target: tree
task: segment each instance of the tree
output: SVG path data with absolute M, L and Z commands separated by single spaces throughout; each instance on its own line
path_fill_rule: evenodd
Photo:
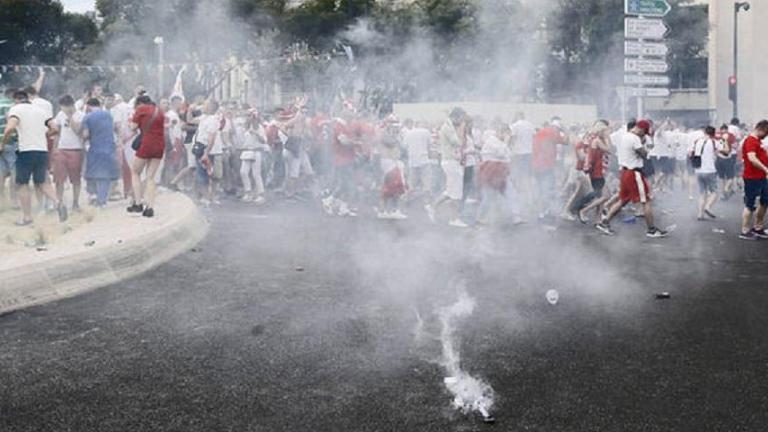
M 76 54 L 96 41 L 98 34 L 96 26 L 90 18 L 79 14 L 64 13 L 62 5 L 58 1 L 48 0 L 0 0 L 0 40 L 6 40 L 0 51 L 0 64 L 37 63 L 57 64 L 63 62 L 68 56 Z

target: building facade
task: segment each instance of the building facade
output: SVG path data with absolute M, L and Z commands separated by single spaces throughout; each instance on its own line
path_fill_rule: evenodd
M 751 0 L 749 10 L 738 12 L 738 74 L 737 78 L 738 116 L 743 122 L 752 123 L 764 118 L 768 118 L 768 89 L 764 77 L 768 67 L 768 56 L 762 51 L 768 41 L 765 35 L 764 23 L 768 21 L 768 0 Z M 734 62 L 734 0 L 709 0 L 710 35 L 709 46 L 709 102 L 713 123 L 721 123 L 729 121 L 733 115 L 733 104 L 729 99 L 729 77 L 733 76 Z

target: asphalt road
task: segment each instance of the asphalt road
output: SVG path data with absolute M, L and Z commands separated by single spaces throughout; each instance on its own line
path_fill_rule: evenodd
M 660 205 L 673 212 L 663 217 L 663 225 L 678 224 L 671 239 L 645 240 L 642 225 L 614 224 L 620 235 L 609 239 L 586 227 L 564 222 L 555 229 L 534 224 L 505 230 L 462 231 L 426 224 L 421 216 L 404 222 L 328 219 L 315 209 L 296 204 L 260 209 L 229 204 L 214 211 L 211 235 L 197 248 L 138 278 L 67 300 L 0 316 L 0 431 L 607 431 L 760 431 L 768 424 L 768 309 L 767 242 L 746 243 L 735 238 L 740 208 L 735 200 L 719 207 L 725 221 L 697 223 L 687 200 Z M 455 301 L 462 284 L 478 306 L 456 329 L 464 370 L 485 380 L 496 392 L 493 426 L 452 409 L 439 363 L 440 342 L 416 333 L 417 314 L 424 319 L 426 335 L 438 333 L 436 310 Z M 560 302 L 552 307 L 543 297 L 548 288 L 559 290 Z M 656 292 L 670 291 L 670 300 L 656 300 Z

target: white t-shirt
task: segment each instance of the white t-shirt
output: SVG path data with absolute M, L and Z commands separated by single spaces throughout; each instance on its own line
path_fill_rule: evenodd
M 510 162 L 510 149 L 506 142 L 503 141 L 498 138 L 494 132 L 490 134 L 486 134 L 481 153 L 483 161 Z
M 180 117 L 178 113 L 172 110 L 169 110 L 164 113 L 165 117 L 168 127 L 168 131 L 170 135 L 171 141 L 173 143 L 180 141 L 183 137 L 182 123 Z
M 37 97 L 33 100 L 31 100 L 31 103 L 45 112 L 49 119 L 54 117 L 52 104 L 48 101 L 40 97 Z
M 196 136 L 194 140 L 208 146 L 209 144 L 209 138 L 211 134 L 218 136 L 219 130 L 219 120 L 217 116 L 204 114 L 200 119 Z M 216 147 L 215 143 L 214 146 L 210 153 L 213 154 L 221 154 L 222 152 L 221 148 L 218 149 L 218 153 L 215 153 Z
M 55 123 L 59 129 L 59 136 L 58 149 L 67 150 L 83 150 L 83 141 L 79 135 L 73 130 L 68 117 L 63 111 L 60 111 L 54 119 Z M 80 124 L 85 116 L 82 112 L 76 111 L 72 117 L 75 123 Z
M 624 134 L 621 140 L 617 145 L 617 155 L 619 166 L 630 169 L 638 169 L 643 167 L 644 163 L 643 159 L 637 152 L 637 150 L 644 148 L 641 138 L 632 132 Z
M 424 128 L 417 127 L 404 131 L 403 143 L 408 152 L 409 162 L 409 167 L 416 168 L 429 164 L 429 148 L 432 137 L 430 131 Z
M 715 152 L 722 150 L 724 147 L 722 142 L 708 137 L 697 140 L 694 144 L 694 155 L 701 155 L 701 167 L 696 169 L 695 170 L 696 174 L 711 174 L 716 173 L 715 161 L 717 156 Z
M 18 137 L 18 152 L 37 151 L 43 151 L 47 152 L 47 138 L 46 134 L 48 130 L 47 123 L 51 118 L 41 109 L 30 103 L 15 104 L 8 112 L 7 118 L 11 118 L 16 117 L 19 121 L 17 129 Z
M 217 132 L 215 142 L 210 154 L 214 155 L 223 154 L 225 148 L 229 148 L 231 146 L 231 142 L 225 143 L 223 136 L 226 134 L 228 137 L 230 135 L 232 128 L 232 121 L 229 119 L 225 119 L 221 116 L 216 116 L 217 126 Z M 219 129 L 222 120 L 224 120 L 224 127 Z
M 536 132 L 534 125 L 525 119 L 517 121 L 511 125 L 511 132 L 514 144 L 514 155 L 528 155 L 532 153 L 533 138 Z
M 655 136 L 654 143 L 654 147 L 651 152 L 651 155 L 658 157 L 665 157 L 665 158 L 673 156 L 673 148 L 674 135 L 672 131 L 665 130 L 658 132 Z

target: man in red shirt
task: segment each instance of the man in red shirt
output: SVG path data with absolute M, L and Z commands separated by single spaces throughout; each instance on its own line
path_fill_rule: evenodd
M 736 168 L 738 142 L 735 134 L 728 130 L 728 125 L 723 124 L 720 129 L 720 138 L 728 152 L 727 156 L 719 154 L 716 163 L 716 167 L 718 176 L 722 181 L 722 192 L 723 200 L 728 200 L 734 193 L 735 186 Z
M 550 123 L 545 124 L 542 128 L 538 130 L 534 138 L 532 150 L 532 167 L 538 190 L 537 202 L 537 206 L 540 211 L 539 218 L 544 218 L 550 214 L 555 203 L 555 173 L 557 154 L 557 145 L 565 145 L 567 141 L 565 133 L 561 130 L 560 119 L 555 116 Z
M 762 142 L 768 135 L 768 120 L 761 120 L 755 127 L 752 133 L 745 139 L 742 149 L 742 156 L 744 163 L 744 195 L 745 209 L 743 213 L 742 227 L 740 238 L 747 240 L 767 239 L 768 235 L 764 228 L 764 221 L 768 204 L 768 182 L 766 178 L 768 174 L 768 154 L 762 146 Z M 759 207 L 756 208 L 756 201 L 759 197 Z M 756 210 L 757 213 L 753 223 L 753 216 Z

